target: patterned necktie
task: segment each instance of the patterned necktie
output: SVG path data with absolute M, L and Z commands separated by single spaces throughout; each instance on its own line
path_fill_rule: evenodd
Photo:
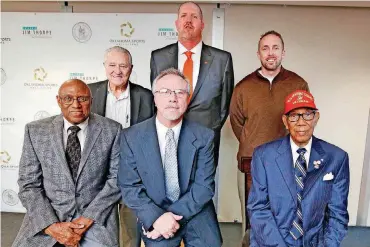
M 295 164 L 295 177 L 297 192 L 297 208 L 296 215 L 292 224 L 291 228 L 290 233 L 295 240 L 297 240 L 301 237 L 302 237 L 304 233 L 303 230 L 303 219 L 301 203 L 303 199 L 304 182 L 307 172 L 306 174 L 306 170 L 307 164 L 304 155 L 306 153 L 306 149 L 304 148 L 300 148 L 296 151 L 299 155 L 299 156 Z
M 187 59 L 184 64 L 183 71 L 184 76 L 189 80 L 190 86 L 189 99 L 191 99 L 193 92 L 193 65 L 192 54 L 194 54 L 190 51 L 187 51 L 184 53 L 187 57 Z
M 79 140 L 77 134 L 81 129 L 77 126 L 72 126 L 67 129 L 72 132 L 68 135 L 66 149 L 66 155 L 67 163 L 69 164 L 72 175 L 74 180 L 76 180 L 77 175 L 80 161 L 81 157 L 81 148 Z
M 165 178 L 166 196 L 173 202 L 179 199 L 180 192 L 178 177 L 178 173 L 177 154 L 177 146 L 174 137 L 174 133 L 172 129 L 168 129 L 168 130 L 165 137 L 166 144 L 165 149 L 164 168 Z

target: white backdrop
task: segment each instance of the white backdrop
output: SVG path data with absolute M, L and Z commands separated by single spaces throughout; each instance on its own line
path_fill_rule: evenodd
M 1 36 L 1 100 L 0 107 L 1 131 L 0 135 L 1 141 L 0 153 L 1 171 L 1 211 L 14 212 L 25 212 L 17 196 L 18 188 L 17 181 L 19 164 L 23 141 L 24 128 L 25 124 L 31 121 L 60 113 L 60 111 L 55 99 L 59 86 L 66 80 L 72 78 L 78 78 L 90 83 L 106 79 L 103 64 L 104 51 L 111 46 L 118 45 L 125 47 L 132 53 L 134 66 L 131 81 L 150 88 L 150 55 L 152 50 L 162 47 L 177 40 L 175 25 L 176 14 L 101 14 L 49 13 L 2 13 Z

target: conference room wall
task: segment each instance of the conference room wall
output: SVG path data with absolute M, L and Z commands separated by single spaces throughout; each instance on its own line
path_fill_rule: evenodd
M 296 72 L 308 81 L 312 92 L 316 98 L 321 114 L 321 118 L 316 130 L 316 135 L 345 149 L 350 154 L 351 178 L 351 190 L 349 200 L 350 224 L 356 224 L 360 189 L 364 161 L 365 145 L 370 103 L 370 83 L 368 77 L 370 71 L 368 63 L 370 52 L 367 42 L 370 38 L 370 33 L 368 27 L 370 23 L 370 8 L 317 7 L 265 5 L 221 5 L 225 10 L 225 27 L 224 48 L 232 53 L 234 62 L 235 79 L 236 83 L 259 66 L 259 62 L 256 56 L 258 38 L 263 32 L 274 29 L 282 33 L 286 44 L 286 57 L 283 62 L 285 67 Z M 232 132 L 229 120 L 223 129 L 220 156 L 219 220 L 228 222 L 234 220 L 241 221 L 241 217 L 236 180 L 237 175 L 236 154 L 238 144 Z M 69 2 L 75 13 L 176 13 L 178 4 L 150 3 L 123 3 Z M 2 2 L 2 11 L 39 12 L 60 12 L 60 4 L 56 2 Z M 201 4 L 206 24 L 204 39 L 207 44 L 211 44 L 212 18 L 212 11 L 216 4 Z

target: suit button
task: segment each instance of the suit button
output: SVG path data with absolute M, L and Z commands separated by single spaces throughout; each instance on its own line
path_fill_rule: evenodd
M 75 195 L 76 197 L 80 197 L 80 193 L 76 193 Z

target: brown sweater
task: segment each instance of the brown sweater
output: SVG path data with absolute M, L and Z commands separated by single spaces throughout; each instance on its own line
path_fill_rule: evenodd
M 230 118 L 233 131 L 240 143 L 237 156 L 239 169 L 243 172 L 251 172 L 241 167 L 241 162 L 242 158 L 247 158 L 252 156 L 254 148 L 260 145 L 286 135 L 287 133 L 282 121 L 282 117 L 284 109 L 284 101 L 287 95 L 293 91 L 298 89 L 309 90 L 307 82 L 295 73 L 281 67 L 280 73 L 274 79 L 270 89 L 270 83 L 266 78 L 262 77 L 258 71 L 259 69 L 247 76 L 238 83 L 235 88 L 232 96 L 230 108 Z

